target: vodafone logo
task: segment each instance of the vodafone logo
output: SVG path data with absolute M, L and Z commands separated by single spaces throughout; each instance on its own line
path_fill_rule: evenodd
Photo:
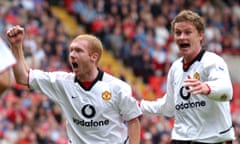
M 95 116 L 96 112 L 95 108 L 91 105 L 89 104 L 88 104 L 84 106 L 83 107 L 81 111 L 84 117 L 85 116 L 87 118 L 91 118 Z
M 175 107 L 176 110 L 182 110 L 192 108 L 197 108 L 206 106 L 206 102 L 204 101 L 199 101 L 193 102 L 187 101 L 189 102 L 183 103 L 183 102 L 179 104 L 178 103 Z
M 186 90 L 188 90 L 191 88 L 187 87 L 181 87 L 180 91 L 180 95 L 184 100 L 188 100 L 189 99 L 191 94 L 186 92 Z
M 183 103 L 185 102 L 180 103 L 176 105 L 175 104 L 175 109 L 178 110 L 182 110 L 195 108 L 204 107 L 206 106 L 206 101 L 197 101 L 193 102 L 191 101 L 187 101 L 188 100 L 190 99 L 191 93 L 189 93 L 185 92 L 191 88 L 187 87 L 181 87 L 179 93 L 179 94 L 183 100 L 185 100 L 186 101 L 188 102 Z
M 75 123 L 77 125 L 84 127 L 90 127 L 88 128 L 96 127 L 100 127 L 109 125 L 110 121 L 108 119 L 95 121 L 96 120 L 90 119 L 92 118 L 96 115 L 96 111 L 93 105 L 87 104 L 83 106 L 81 110 L 82 115 L 90 120 L 81 120 L 77 118 L 73 117 L 72 119 L 74 124 Z

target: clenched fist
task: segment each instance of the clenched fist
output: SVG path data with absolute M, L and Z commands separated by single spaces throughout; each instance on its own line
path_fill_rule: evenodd
M 12 46 L 13 46 L 17 45 L 22 44 L 24 36 L 25 35 L 24 28 L 18 25 L 14 26 L 8 29 L 7 32 L 7 36 L 8 40 Z

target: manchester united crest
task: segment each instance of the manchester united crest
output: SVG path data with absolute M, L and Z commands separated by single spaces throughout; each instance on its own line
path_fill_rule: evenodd
M 195 72 L 193 76 L 194 79 L 200 80 L 200 76 L 198 72 Z
M 111 98 L 111 93 L 108 91 L 104 91 L 102 94 L 102 99 L 105 100 L 110 100 Z

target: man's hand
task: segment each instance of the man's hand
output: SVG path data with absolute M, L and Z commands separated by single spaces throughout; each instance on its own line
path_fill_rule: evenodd
M 209 86 L 207 85 L 209 84 L 203 83 L 199 80 L 194 78 L 192 78 L 189 76 L 187 77 L 189 78 L 184 81 L 186 83 L 182 86 L 186 87 L 190 87 L 190 89 L 186 91 L 193 94 L 200 94 L 207 95 L 209 94 L 211 90 Z
M 24 28 L 18 25 L 14 26 L 7 30 L 7 36 L 9 43 L 10 41 L 11 46 L 18 46 L 22 44 L 24 37 L 25 33 L 24 32 Z

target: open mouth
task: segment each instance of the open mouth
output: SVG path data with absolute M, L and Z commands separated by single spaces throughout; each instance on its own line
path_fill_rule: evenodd
M 72 64 L 73 68 L 78 68 L 78 64 L 74 62 Z
M 188 43 L 183 43 L 179 44 L 179 47 L 182 48 L 186 48 L 190 47 L 190 44 Z

